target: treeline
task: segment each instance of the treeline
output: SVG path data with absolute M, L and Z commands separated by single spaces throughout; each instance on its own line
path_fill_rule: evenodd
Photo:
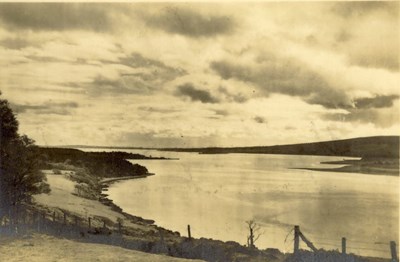
M 377 136 L 375 137 L 369 137 L 341 140 L 321 142 L 286 145 L 267 146 L 245 147 L 232 147 L 228 148 L 220 147 L 198 148 L 164 148 L 159 150 L 165 151 L 188 152 L 196 152 L 204 154 L 242 153 L 265 154 L 279 154 L 302 155 L 340 156 L 370 158 L 399 158 L 399 136 Z
M 32 199 L 32 194 L 45 193 L 51 191 L 44 175 L 40 170 L 41 159 L 37 152 L 37 148 L 32 140 L 26 136 L 18 134 L 19 124 L 13 111 L 12 110 L 8 101 L 0 98 L 0 224 L 5 217 L 13 224 L 21 208 L 25 204 L 30 204 Z
M 126 159 L 148 159 L 150 158 L 143 155 L 123 152 L 86 152 L 76 149 L 64 148 L 60 148 L 38 147 L 38 154 L 42 155 L 43 159 L 41 167 L 43 169 L 50 169 L 62 167 L 68 168 L 70 166 L 80 167 L 88 169 L 92 176 L 103 178 L 110 177 L 135 176 L 139 176 L 147 174 L 148 172 L 147 168 L 138 164 L 133 164 Z

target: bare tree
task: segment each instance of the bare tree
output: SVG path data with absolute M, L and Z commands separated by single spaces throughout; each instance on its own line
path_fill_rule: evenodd
M 249 234 L 247 237 L 247 243 L 248 247 L 252 248 L 256 248 L 255 243 L 263 233 L 259 231 L 261 230 L 261 228 L 259 224 L 258 224 L 253 220 L 248 220 L 250 221 L 246 221 L 247 226 L 249 230 Z

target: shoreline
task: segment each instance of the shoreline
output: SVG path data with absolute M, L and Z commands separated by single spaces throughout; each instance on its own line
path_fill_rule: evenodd
M 127 213 L 120 207 L 113 202 L 113 200 L 108 198 L 108 195 L 103 193 L 104 189 L 107 189 L 110 184 L 117 181 L 126 180 L 125 178 L 113 180 L 108 184 L 105 184 L 105 186 L 102 190 L 102 198 L 108 203 L 103 203 L 128 218 L 131 219 L 139 220 L 155 227 L 157 230 L 165 232 L 166 234 L 170 233 L 178 237 L 179 241 L 187 242 L 194 241 L 206 241 L 211 242 L 211 246 L 219 245 L 226 246 L 234 245 L 235 248 L 248 255 L 250 254 L 250 260 L 243 260 L 246 261 L 253 261 L 252 259 L 256 257 L 261 255 L 265 258 L 272 259 L 267 261 L 282 261 L 286 262 L 297 256 L 292 253 L 284 253 L 280 250 L 275 248 L 258 249 L 254 250 L 234 241 L 224 241 L 216 239 L 206 239 L 202 237 L 198 238 L 189 238 L 180 234 L 180 232 L 174 232 L 170 230 L 157 225 L 155 221 L 151 219 L 147 219 Z M 374 257 L 355 255 L 350 253 L 349 255 L 354 255 L 355 258 L 360 259 L 365 262 L 386 262 L 390 261 L 386 258 L 380 257 Z M 316 254 L 325 256 L 334 255 L 334 250 L 328 250 L 320 249 Z M 301 257 L 313 256 L 311 252 L 304 250 L 300 249 Z M 205 258 L 193 257 L 189 256 L 184 258 L 190 258 L 203 259 Z M 146 174 L 145 176 L 137 177 L 136 178 L 147 178 Z M 170 255 L 173 257 L 178 257 L 174 255 Z M 251 250 L 246 252 L 245 249 Z M 210 260 L 204 259 L 208 262 Z M 160 235 L 164 235 L 161 232 Z M 353 261 L 359 261 L 358 259 Z
M 155 221 L 151 219 L 145 219 L 145 218 L 133 215 L 126 212 L 120 207 L 114 203 L 112 199 L 108 198 L 110 196 L 104 192 L 107 192 L 110 185 L 116 182 L 127 180 L 136 179 L 143 179 L 156 174 L 152 173 L 146 173 L 148 174 L 137 176 L 131 176 L 119 177 L 103 179 L 103 180 L 99 182 L 99 184 L 101 188 L 101 192 L 100 197 L 98 201 L 104 205 L 109 206 L 113 211 L 117 212 L 126 217 L 129 219 L 132 219 L 136 221 L 144 222 L 151 225 L 155 225 Z
M 108 186 L 109 185 L 115 182 L 121 181 L 124 180 L 137 179 L 146 178 L 150 176 L 154 176 L 156 174 L 152 173 L 148 173 L 144 175 L 134 176 L 128 176 L 118 177 L 108 178 L 102 179 L 99 183 L 101 186 L 106 185 Z
M 283 253 L 277 249 L 273 248 L 262 249 L 253 249 L 233 241 L 223 241 L 215 239 L 207 239 L 202 237 L 196 238 L 189 238 L 171 230 L 156 225 L 154 220 L 142 218 L 125 212 L 111 200 L 105 192 L 109 185 L 115 182 L 129 179 L 144 178 L 150 175 L 147 174 L 142 176 L 111 178 L 98 184 L 102 189 L 98 199 L 93 201 L 98 203 L 123 217 L 122 225 L 119 221 L 112 218 L 112 213 L 107 212 L 100 217 L 90 213 L 80 218 L 83 219 L 92 218 L 92 229 L 87 231 L 87 224 L 80 224 L 80 230 L 84 233 L 85 237 L 73 237 L 79 242 L 93 242 L 98 238 L 103 240 L 102 244 L 111 245 L 142 251 L 149 253 L 163 254 L 173 257 L 195 259 L 203 259 L 207 261 L 269 261 L 283 262 L 297 256 L 292 253 Z M 377 262 L 389 261 L 382 258 L 372 258 L 364 261 Z M 53 206 L 50 210 L 48 217 L 52 213 L 54 209 L 60 209 L 62 206 Z M 61 212 L 73 215 L 78 215 L 71 211 L 65 210 Z M 320 250 L 321 254 L 330 254 L 334 251 L 324 251 Z M 69 231 L 74 230 L 72 222 L 71 222 Z M 100 221 L 94 225 L 94 221 L 100 219 Z M 63 174 L 66 180 L 68 178 L 67 174 Z M 58 188 L 57 190 L 65 190 L 65 188 Z M 52 175 L 59 178 L 59 175 Z M 47 200 L 51 201 L 52 197 Z M 241 257 L 240 260 L 235 259 Z

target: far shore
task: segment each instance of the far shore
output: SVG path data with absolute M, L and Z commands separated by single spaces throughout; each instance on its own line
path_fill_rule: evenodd
M 338 161 L 333 161 L 321 162 L 321 164 L 344 165 L 340 167 L 334 168 L 295 168 L 298 169 L 315 171 L 328 172 L 356 173 L 362 174 L 371 175 L 380 175 L 395 176 L 399 176 L 399 159 L 391 158 L 363 158 L 359 160 L 345 159 Z

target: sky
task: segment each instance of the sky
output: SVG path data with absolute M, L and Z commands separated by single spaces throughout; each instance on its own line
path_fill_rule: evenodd
M 399 41 L 400 37 L 399 2 L 294 2 L 216 3 L 30 3 L 0 3 L 0 82 L 1 98 L 9 101 L 20 123 L 20 132 L 32 138 L 40 145 L 87 145 L 161 147 L 251 146 L 296 143 L 379 135 L 398 135 L 400 130 L 399 83 Z

